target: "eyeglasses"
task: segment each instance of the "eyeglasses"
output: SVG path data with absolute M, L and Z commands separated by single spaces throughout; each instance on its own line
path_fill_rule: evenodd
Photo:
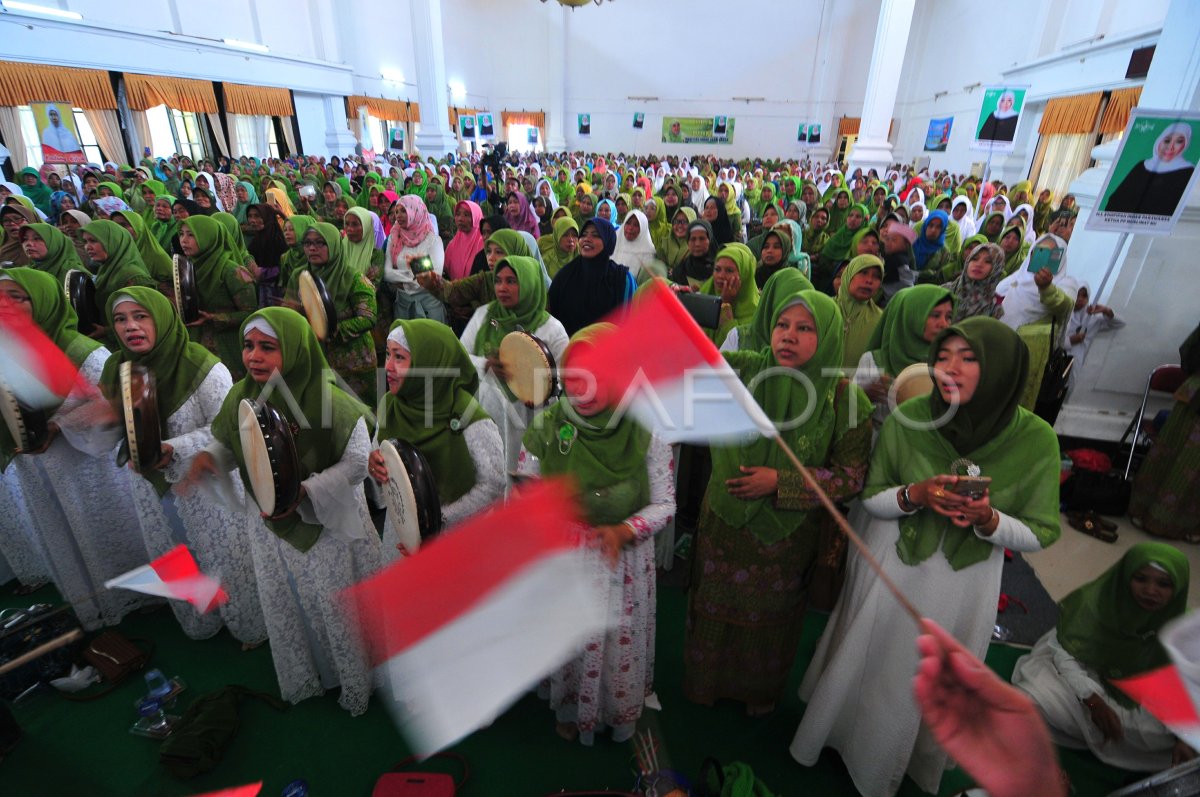
M 328 248 L 327 242 L 323 240 L 305 240 L 301 243 L 303 248 Z

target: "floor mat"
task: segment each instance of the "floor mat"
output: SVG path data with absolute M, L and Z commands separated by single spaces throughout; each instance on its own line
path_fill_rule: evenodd
M 1011 635 L 1006 641 L 1012 645 L 1033 646 L 1039 638 L 1056 625 L 1058 618 L 1058 606 L 1045 589 L 1031 565 L 1017 552 L 1013 552 L 1011 560 L 1005 563 L 1002 575 L 1001 593 L 1008 596 L 1008 607 L 997 615 L 996 623 L 1008 630 Z

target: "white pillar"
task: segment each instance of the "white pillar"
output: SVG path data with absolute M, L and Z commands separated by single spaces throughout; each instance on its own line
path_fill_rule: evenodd
M 883 0 L 878 21 L 861 118 L 860 131 L 851 156 L 850 168 L 876 169 L 881 177 L 893 161 L 891 144 L 888 138 L 916 0 Z
M 808 96 L 813 97 L 806 120 L 810 124 L 821 124 L 821 141 L 815 145 L 803 144 L 806 155 L 819 163 L 826 163 L 832 158 L 836 127 L 833 111 L 835 107 L 834 101 L 840 81 L 839 66 L 834 60 L 840 61 L 842 51 L 833 45 L 838 38 L 834 31 L 833 21 L 834 15 L 828 11 L 823 14 L 815 50 L 814 67 L 810 76 Z
M 1171 236 L 1131 235 L 1124 252 L 1119 252 L 1105 295 L 1089 297 L 1113 308 L 1128 322 L 1126 328 L 1096 337 L 1056 427 L 1061 434 L 1105 440 L 1117 440 L 1138 406 L 1149 370 L 1159 364 L 1178 362 L 1178 347 L 1195 327 L 1195 252 L 1200 243 L 1200 192 L 1192 192 Z M 1195 43 L 1200 39 L 1200 4 L 1192 0 L 1171 0 L 1139 103 L 1140 108 L 1200 111 L 1200 58 L 1196 57 Z M 1095 292 L 1116 248 L 1119 233 L 1084 230 L 1087 220 L 1097 201 L 1100 187 L 1119 148 L 1115 141 L 1092 150 L 1097 164 L 1071 183 L 1080 211 L 1067 253 L 1071 276 L 1089 283 Z M 1161 402 L 1152 409 L 1167 405 Z
M 549 86 L 549 106 L 546 110 L 546 137 L 545 146 L 547 152 L 566 152 L 568 144 L 565 136 L 566 92 L 566 77 L 568 65 L 565 45 L 569 34 L 568 30 L 569 10 L 565 7 L 552 9 L 551 14 L 558 14 L 558 19 L 551 22 L 549 38 L 549 60 L 550 67 Z
M 418 97 L 421 110 L 420 130 L 414 138 L 414 146 L 424 156 L 441 157 L 458 149 L 458 141 L 449 125 L 448 89 L 445 66 L 441 0 L 411 0 L 412 37 L 416 70 Z

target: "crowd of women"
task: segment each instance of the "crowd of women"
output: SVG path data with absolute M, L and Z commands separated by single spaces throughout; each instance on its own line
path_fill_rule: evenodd
M 240 160 L 195 164 L 182 157 L 92 168 L 26 170 L 0 188 L 0 307 L 8 316 L 32 319 L 79 367 L 81 382 L 51 416 L 46 438 L 27 450 L 1 429 L 0 549 L 26 588 L 52 580 L 89 629 L 118 622 L 142 600 L 103 589 L 105 580 L 185 542 L 206 572 L 219 573 L 231 600 L 212 614 L 172 604 L 184 632 L 200 640 L 225 628 L 249 648 L 269 640 L 282 695 L 293 702 L 340 686 L 340 703 L 354 715 L 366 710 L 372 680 L 339 591 L 407 552 L 387 518 L 381 535 L 371 517 L 389 472 L 379 444 L 395 437 L 417 447 L 431 466 L 446 525 L 470 518 L 506 496 L 516 478 L 566 474 L 578 481 L 597 571 L 606 575 L 615 623 L 542 683 L 562 736 L 590 743 L 601 730 L 628 740 L 655 689 L 655 535 L 673 521 L 696 529 L 684 651 L 684 695 L 702 704 L 733 698 L 754 716 L 770 713 L 783 697 L 810 599 L 834 610 L 801 689 L 808 707 L 790 750 L 810 766 L 826 746 L 838 750 L 864 795 L 893 795 L 905 775 L 935 793 L 948 760 L 924 727 L 909 684 L 917 665 L 916 630 L 862 559 L 850 554 L 813 491 L 772 440 L 674 449 L 617 410 L 621 398 L 580 379 L 564 378 L 561 398 L 534 408 L 515 399 L 498 346 L 512 331 L 534 334 L 568 374 L 574 352 L 593 343 L 649 280 L 713 298 L 720 312 L 706 331 L 825 493 L 844 506 L 875 557 L 922 610 L 980 657 L 990 640 L 1005 550 L 1040 550 L 1058 538 L 1058 439 L 1034 410 L 1046 363 L 1062 345 L 1080 292 L 1065 256 L 1075 217 L 1071 196 L 1055 207 L 1048 192 L 938 173 L 852 173 L 800 163 L 741 163 L 578 156 L 513 158 L 494 172 L 475 161 Z M 1150 718 L 1123 704 L 1105 680 L 1118 665 L 1102 643 L 1134 626 L 1151 663 L 1157 627 L 1183 610 L 1187 560 L 1161 545 L 1141 553 L 1066 610 L 1058 631 L 1025 667 L 1034 697 L 1063 701 L 1036 662 L 1070 656 L 1097 687 L 1086 696 L 1093 726 L 1066 709 L 1046 714 L 1066 738 L 1136 741 L 1146 754 L 1116 757 L 1132 768 L 1190 754 Z M 270 401 L 291 426 L 301 463 L 299 501 L 268 516 L 254 504 L 238 427 L 241 400 Z M 160 461 L 139 472 L 115 464 L 121 438 L 119 372 L 122 363 L 141 363 L 155 373 L 163 442 Z M 336 329 L 322 342 L 306 319 L 298 288 L 305 272 L 320 278 L 336 311 Z M 173 255 L 193 263 L 200 313 L 186 324 L 174 304 Z M 92 276 L 98 313 L 88 329 L 61 287 L 72 269 Z M 921 364 L 937 369 L 931 390 L 897 405 L 896 377 Z M 1097 601 L 1123 601 L 1120 627 Z

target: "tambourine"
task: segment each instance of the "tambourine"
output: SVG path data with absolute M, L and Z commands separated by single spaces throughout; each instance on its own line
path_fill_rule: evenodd
M 41 449 L 45 444 L 48 434 L 48 414 L 42 411 L 29 408 L 20 402 L 7 386 L 0 384 L 0 414 L 11 437 L 20 451 L 27 452 Z
M 268 402 L 258 406 L 244 398 L 239 405 L 239 432 L 246 471 L 254 497 L 261 511 L 271 519 L 287 513 L 298 503 L 301 485 L 299 460 L 290 427 L 286 418 Z
M 323 342 L 337 332 L 337 312 L 323 279 L 313 274 L 308 269 L 299 273 L 298 292 L 306 316 L 318 340 Z
M 557 366 L 553 354 L 543 341 L 533 335 L 523 331 L 514 331 L 504 336 L 499 347 L 498 356 L 507 373 L 505 387 L 511 397 L 533 407 L 541 407 L 553 400 L 558 394 Z
M 427 461 L 417 448 L 403 440 L 389 439 L 381 442 L 379 449 L 389 476 L 381 487 L 388 509 L 388 521 L 397 533 L 403 553 L 409 555 L 415 553 L 422 543 L 440 532 L 442 514 L 440 501 L 432 471 Z
M 73 307 L 78 319 L 77 329 L 85 335 L 89 334 L 95 326 L 105 326 L 105 321 L 97 306 L 95 284 L 91 275 L 84 271 L 77 269 L 73 269 L 68 271 L 64 279 L 64 292 L 67 302 Z
M 199 295 L 195 280 L 194 267 L 190 260 L 180 255 L 174 255 L 172 261 L 172 270 L 174 294 L 174 302 L 180 316 L 185 324 L 192 323 L 200 317 Z
M 916 397 L 930 395 L 934 387 L 933 370 L 924 362 L 910 365 L 903 369 L 894 379 L 895 401 L 899 404 Z
M 126 461 L 132 462 L 136 471 L 140 473 L 152 470 L 157 462 L 162 458 L 162 441 L 154 374 L 148 368 L 131 362 L 123 362 L 119 367 L 122 415 L 125 433 L 121 451 L 118 455 L 118 464 L 124 465 Z

